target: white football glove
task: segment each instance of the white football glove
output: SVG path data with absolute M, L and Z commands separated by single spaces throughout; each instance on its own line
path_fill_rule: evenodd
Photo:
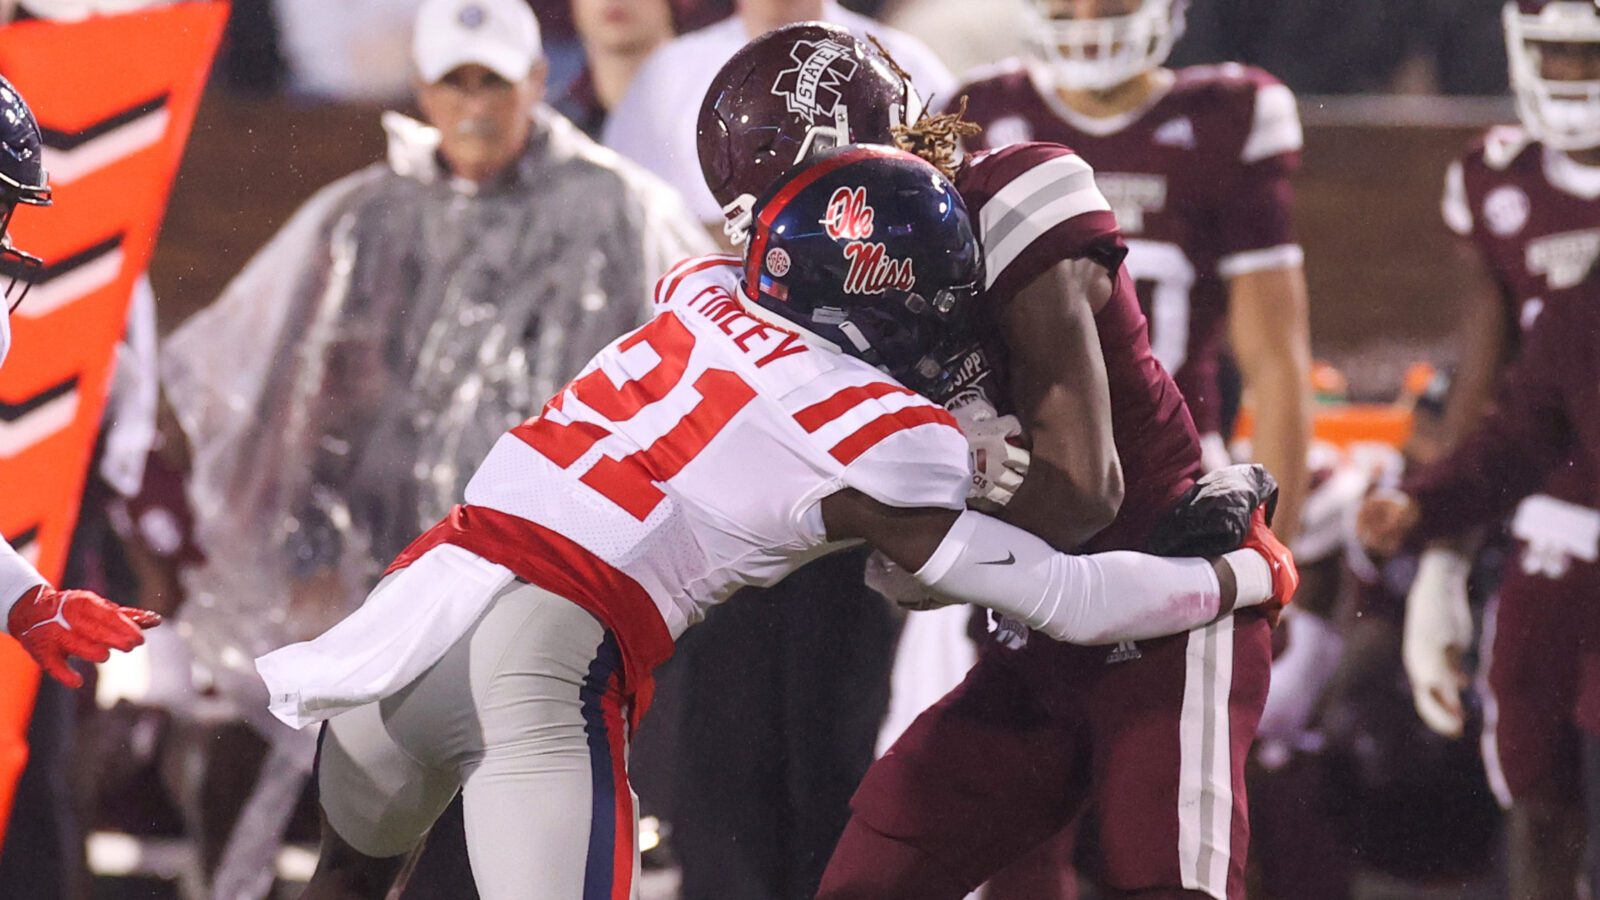
M 895 563 L 879 551 L 874 550 L 868 557 L 865 569 L 865 585 L 888 600 L 905 609 L 916 611 L 932 609 L 950 605 L 932 597 L 927 588 L 915 579 L 912 574 Z
M 1453 551 L 1436 548 L 1425 551 L 1420 558 L 1417 574 L 1407 597 L 1402 650 L 1403 663 L 1412 686 L 1415 706 L 1421 719 L 1432 730 L 1446 737 L 1460 737 L 1465 724 L 1460 694 L 1468 681 L 1460 666 L 1461 656 L 1472 640 L 1473 624 L 1467 596 L 1467 582 L 1471 567 L 1469 561 Z
M 1013 415 L 1000 416 L 988 401 L 975 399 L 949 410 L 957 420 L 969 444 L 969 457 L 973 476 L 968 498 L 974 508 L 991 512 L 1008 504 L 1025 478 L 1031 456 L 1026 449 L 1010 443 L 1008 439 L 1022 436 L 1022 428 L 1019 420 Z

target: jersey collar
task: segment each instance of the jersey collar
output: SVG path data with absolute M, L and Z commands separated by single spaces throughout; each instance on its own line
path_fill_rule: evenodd
M 1548 147 L 1543 147 L 1543 167 L 1547 178 L 1552 185 L 1565 192 L 1585 200 L 1600 200 L 1600 168 L 1579 163 L 1567 154 Z

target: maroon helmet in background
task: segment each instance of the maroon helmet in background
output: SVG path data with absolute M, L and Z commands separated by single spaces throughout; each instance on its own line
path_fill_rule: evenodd
M 747 44 L 720 69 L 704 99 L 697 123 L 697 146 L 703 177 L 726 217 L 725 232 L 735 246 L 747 239 L 753 202 L 784 172 L 814 152 L 851 143 L 893 144 L 893 127 L 917 122 L 924 106 L 908 78 L 874 46 L 856 39 L 847 29 L 818 22 L 805 22 L 778 28 Z

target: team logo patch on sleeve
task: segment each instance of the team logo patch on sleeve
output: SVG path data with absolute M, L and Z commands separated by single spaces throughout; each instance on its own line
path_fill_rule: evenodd
M 850 57 L 847 47 L 830 40 L 821 40 L 814 42 L 798 42 L 790 52 L 796 67 L 780 72 L 770 93 L 784 99 L 789 111 L 813 124 L 820 117 L 825 121 L 833 119 L 841 97 L 840 84 L 852 80 L 860 64 Z

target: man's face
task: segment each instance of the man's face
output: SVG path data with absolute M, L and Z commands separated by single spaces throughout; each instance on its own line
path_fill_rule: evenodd
M 530 110 L 543 98 L 545 67 L 540 62 L 522 82 L 512 83 L 482 65 L 470 64 L 453 69 L 437 82 L 418 87 L 418 101 L 424 116 L 441 134 L 440 153 L 453 175 L 482 183 L 493 179 L 506 170 L 523 152 L 531 127 Z
M 1540 77 L 1554 81 L 1600 81 L 1600 43 L 1590 42 L 1533 42 L 1532 47 L 1538 60 Z
M 667 0 L 573 0 L 572 7 L 576 30 L 586 46 L 612 53 L 643 52 L 672 37 L 673 29 L 671 8 Z
M 1138 11 L 1143 4 L 1143 0 L 1048 0 L 1044 5 L 1050 18 L 1060 20 L 1087 20 L 1127 16 Z

